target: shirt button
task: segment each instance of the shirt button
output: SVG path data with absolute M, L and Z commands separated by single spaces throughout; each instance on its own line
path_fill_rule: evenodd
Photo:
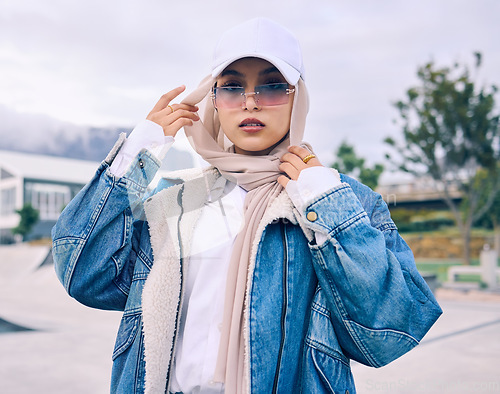
M 317 220 L 318 216 L 315 211 L 312 211 L 308 212 L 306 216 L 309 221 L 313 222 Z

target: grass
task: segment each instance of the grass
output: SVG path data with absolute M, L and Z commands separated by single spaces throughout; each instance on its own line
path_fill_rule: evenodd
M 455 265 L 462 265 L 461 261 L 456 259 L 449 260 L 445 259 L 441 260 L 437 259 L 417 259 L 416 262 L 417 269 L 422 273 L 432 273 L 437 275 L 438 281 L 442 283 L 448 281 L 448 275 L 447 277 L 448 268 Z M 481 284 L 481 280 L 480 275 L 468 274 L 457 275 L 457 282 L 475 282 Z M 471 266 L 479 266 L 479 259 L 472 259 Z
M 451 261 L 447 260 L 439 261 L 434 261 L 430 260 L 428 261 L 416 260 L 417 269 L 421 272 L 436 274 L 439 282 L 442 283 L 447 281 L 447 272 L 449 267 L 451 266 L 460 264 L 460 262 L 455 260 Z
M 455 236 L 461 239 L 461 234 L 457 226 L 448 226 L 446 227 L 442 227 L 438 230 L 426 231 L 416 231 L 410 232 L 408 231 L 399 233 L 402 235 L 415 236 L 432 236 L 436 235 L 441 236 Z M 471 230 L 471 237 L 477 236 L 494 237 L 494 231 L 489 229 L 479 228 L 473 227 Z

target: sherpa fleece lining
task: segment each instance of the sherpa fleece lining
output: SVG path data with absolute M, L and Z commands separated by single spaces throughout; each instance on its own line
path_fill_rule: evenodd
M 201 214 L 201 210 L 209 195 L 211 189 L 220 175 L 214 167 L 203 170 L 195 169 L 176 171 L 171 177 L 185 182 L 172 186 L 147 199 L 144 205 L 149 226 L 154 262 L 143 289 L 142 300 L 145 365 L 145 394 L 163 393 L 166 387 L 167 375 L 174 350 L 174 341 L 177 312 L 180 307 L 182 284 L 182 273 L 186 271 L 186 267 L 181 267 L 181 257 L 189 256 L 193 230 Z M 280 218 L 286 218 L 295 224 L 299 224 L 304 228 L 300 215 L 294 208 L 292 203 L 284 190 L 273 202 L 266 212 L 258 228 L 252 247 L 247 283 L 246 303 L 244 309 L 245 369 L 248 385 L 247 392 L 250 392 L 249 365 L 248 304 L 256 256 L 260 240 L 266 226 L 274 220 Z M 182 207 L 178 204 L 181 199 Z

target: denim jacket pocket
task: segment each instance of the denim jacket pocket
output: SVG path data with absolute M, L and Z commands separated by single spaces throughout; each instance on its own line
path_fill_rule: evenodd
M 69 286 L 74 268 L 80 251 L 84 244 L 84 240 L 76 237 L 66 237 L 55 240 L 54 239 L 52 251 L 55 264 L 55 271 L 57 276 L 67 291 L 69 290 Z
M 312 308 L 309 328 L 305 342 L 303 365 L 302 390 L 305 393 L 317 392 L 326 393 L 355 393 L 355 388 L 350 366 L 350 361 L 344 354 L 337 339 L 330 317 L 330 313 L 327 308 L 319 302 L 319 293 L 317 292 Z
M 350 367 L 342 359 L 330 354 L 324 352 L 314 347 L 310 347 L 306 350 L 305 359 L 305 366 L 302 391 L 305 393 L 330 393 L 334 394 L 355 393 L 355 387 L 353 378 Z
M 376 367 L 380 367 L 385 365 L 399 357 L 418 345 L 418 341 L 411 336 L 403 332 L 391 329 L 372 329 L 365 327 L 360 324 L 350 320 L 345 320 L 344 322 L 349 331 L 371 366 Z
M 134 341 L 137 334 L 141 325 L 141 315 L 140 311 L 136 311 L 133 313 L 125 313 L 122 317 L 117 336 L 113 353 L 112 357 L 113 361 L 128 349 Z

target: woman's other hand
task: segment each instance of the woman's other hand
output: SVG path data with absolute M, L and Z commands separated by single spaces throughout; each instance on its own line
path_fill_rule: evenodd
M 175 137 L 176 133 L 183 127 L 192 125 L 194 121 L 198 121 L 199 117 L 196 113 L 199 107 L 186 104 L 171 104 L 172 100 L 174 99 L 185 90 L 185 86 L 183 85 L 170 91 L 162 96 L 148 115 L 147 119 L 162 126 L 163 130 L 165 136 L 170 136 Z
M 305 148 L 298 146 L 290 146 L 287 153 L 284 154 L 281 159 L 280 170 L 284 172 L 288 176 L 282 175 L 278 177 L 278 182 L 285 188 L 288 183 L 290 179 L 296 181 L 298 178 L 301 171 L 307 168 L 315 166 L 323 166 L 320 162 L 315 156 L 307 161 L 306 164 L 303 159 L 311 155 L 311 152 Z

